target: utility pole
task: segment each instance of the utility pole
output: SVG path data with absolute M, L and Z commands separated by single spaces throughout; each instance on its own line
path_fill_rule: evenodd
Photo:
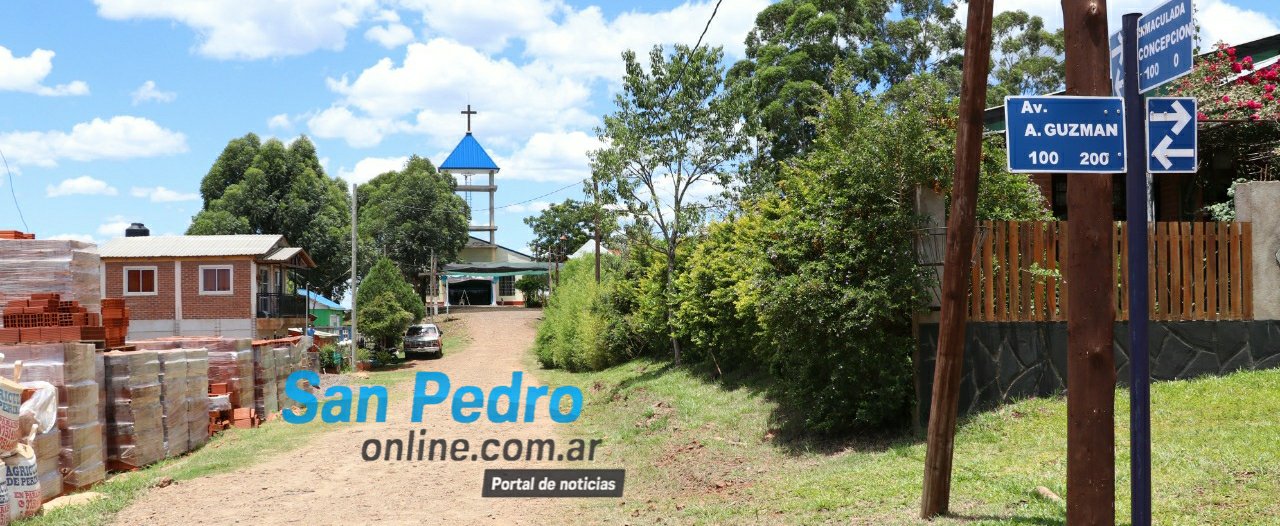
M 976 223 L 976 206 L 982 145 L 983 121 L 992 39 L 993 0 L 971 0 L 968 7 L 962 87 L 957 133 L 956 162 L 950 215 L 948 219 L 941 296 L 939 339 L 930 411 L 921 510 L 921 517 L 926 519 L 948 513 L 954 442 L 963 359 L 965 326 L 967 319 L 966 299 L 968 294 Z
M 601 212 L 598 193 L 598 180 L 593 176 L 593 198 L 595 205 L 595 227 L 594 236 L 595 278 L 597 285 L 601 279 L 601 259 L 600 252 L 601 230 Z
M 431 250 L 431 258 L 430 283 L 428 289 L 431 293 L 432 299 L 432 320 L 434 321 L 438 313 L 438 302 L 440 290 L 437 274 L 437 264 L 434 246 Z
M 356 368 L 357 344 L 357 302 L 356 298 L 357 286 L 357 185 L 352 182 L 351 203 L 351 358 L 352 368 Z
M 1067 199 L 1069 211 L 1067 268 L 1068 330 L 1067 386 L 1068 394 L 1067 524 L 1076 525 L 1113 525 L 1115 521 L 1115 479 L 1114 392 L 1116 377 L 1114 365 L 1113 335 L 1115 316 L 1115 262 L 1113 258 L 1112 175 L 1102 173 L 1083 173 L 1069 175 Z M 1066 92 L 1070 96 L 1106 96 L 1111 95 L 1106 0 L 1063 0 Z M 1128 151 L 1129 155 L 1141 155 L 1135 151 Z

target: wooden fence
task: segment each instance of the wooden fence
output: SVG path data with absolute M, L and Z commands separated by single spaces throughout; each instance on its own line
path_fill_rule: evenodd
M 1251 224 L 1246 222 L 1156 222 L 1150 228 L 1148 249 L 1150 314 L 1152 320 L 1229 320 L 1252 319 L 1251 243 Z M 1066 319 L 1067 307 L 1066 286 L 1070 279 L 1066 272 L 1067 222 L 986 222 L 979 223 L 979 234 L 975 248 L 969 307 L 970 320 L 979 321 L 1060 321 Z M 1128 259 L 1126 223 L 1117 222 L 1112 253 L 1116 262 L 1117 282 L 1115 302 L 1117 319 L 1128 319 Z

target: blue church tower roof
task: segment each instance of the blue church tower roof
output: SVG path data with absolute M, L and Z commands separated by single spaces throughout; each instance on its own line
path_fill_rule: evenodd
M 439 167 L 442 170 L 491 170 L 496 171 L 500 169 L 489 155 L 469 131 Z

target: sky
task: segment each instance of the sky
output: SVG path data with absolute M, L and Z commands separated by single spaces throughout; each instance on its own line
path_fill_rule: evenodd
M 121 235 L 130 222 L 144 222 L 155 235 L 182 233 L 200 207 L 199 182 L 228 141 L 249 132 L 288 141 L 304 134 L 314 141 L 327 175 L 359 183 L 401 166 L 410 154 L 441 163 L 467 130 L 462 108 L 474 107 L 473 132 L 499 165 L 497 201 L 498 244 L 524 251 L 532 235 L 522 219 L 566 198 L 581 198 L 580 181 L 589 174 L 586 153 L 599 147 L 594 130 L 611 110 L 622 74 L 621 51 L 697 41 L 715 1 L 582 2 L 559 0 L 302 0 L 95 0 L 82 2 L 4 2 L 0 10 L 0 146 L 9 171 L 0 173 L 0 228 L 30 231 L 41 237 L 101 242 Z M 1271 0 L 1203 0 L 1197 3 L 1202 42 L 1240 43 L 1280 32 L 1280 6 Z M 728 63 L 742 58 L 744 38 L 767 0 L 723 0 L 704 42 L 724 46 Z M 996 11 L 1022 9 L 1044 17 L 1049 27 L 1061 27 L 1060 3 L 1037 0 L 996 0 Z M 1111 26 L 1118 27 L 1120 13 L 1153 9 L 1157 1 L 1109 1 Z M 472 203 L 479 223 L 487 214 L 487 196 L 478 193 Z

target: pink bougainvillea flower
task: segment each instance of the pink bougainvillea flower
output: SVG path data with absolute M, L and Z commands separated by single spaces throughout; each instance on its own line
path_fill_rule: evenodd
M 1269 83 L 1265 85 L 1264 90 L 1267 93 L 1271 93 L 1276 89 L 1276 85 L 1274 84 Z
M 1197 115 L 1197 120 L 1200 121 L 1204 121 L 1208 119 L 1208 115 L 1203 112 L 1198 112 Z
M 1231 66 L 1232 71 L 1236 73 L 1240 73 L 1244 70 L 1242 64 L 1238 63 L 1232 63 Z
M 1229 103 L 1230 101 L 1230 97 L 1227 95 L 1223 95 L 1221 99 L 1223 103 Z
M 1260 119 L 1260 115 L 1256 113 L 1250 115 L 1250 120 L 1257 121 Z
M 1233 47 L 1228 47 L 1226 50 L 1228 55 L 1232 57 L 1235 57 L 1236 53 L 1236 49 Z

